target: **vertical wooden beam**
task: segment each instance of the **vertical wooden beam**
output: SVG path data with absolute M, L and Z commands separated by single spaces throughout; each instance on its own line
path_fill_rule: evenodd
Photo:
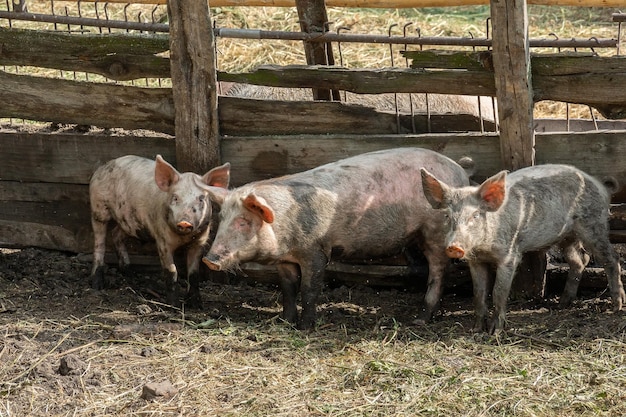
M 527 0 L 491 0 L 491 17 L 493 29 L 493 59 L 500 131 L 500 141 L 502 165 L 504 169 L 514 170 L 533 165 L 535 161 L 535 138 L 533 126 L 533 106 L 527 8 Z M 518 269 L 511 293 L 512 298 L 525 298 L 544 295 L 545 285 L 545 274 L 547 263 L 545 251 L 526 253 Z
M 500 128 L 501 155 L 504 168 L 514 170 L 534 164 L 535 158 L 534 151 L 533 108 L 528 27 L 528 21 L 525 0 L 491 0 L 491 16 L 493 28 L 493 59 Z
M 220 163 L 217 103 L 217 75 L 214 52 L 214 38 L 211 25 L 209 8 L 207 1 L 167 0 L 170 29 L 170 53 L 172 86 L 175 109 L 175 124 L 177 168 L 182 171 L 193 171 L 201 174 Z
M 329 24 L 324 0 L 296 0 L 296 4 L 301 28 L 302 31 L 308 33 L 322 33 L 326 32 Z M 334 65 L 335 63 L 331 43 L 315 43 L 305 42 L 304 46 L 307 63 L 309 65 Z M 313 89 L 313 96 L 315 100 L 331 100 L 340 101 L 339 91 L 335 90 Z

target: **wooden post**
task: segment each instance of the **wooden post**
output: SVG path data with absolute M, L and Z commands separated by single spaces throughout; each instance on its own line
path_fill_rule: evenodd
M 526 0 L 491 0 L 491 15 L 493 30 L 493 59 L 500 131 L 500 146 L 503 168 L 513 170 L 535 165 L 535 139 L 533 125 L 533 96 L 531 76 L 527 8 Z M 545 284 L 545 273 L 547 264 L 545 252 L 532 252 L 524 255 L 516 276 L 511 293 L 511 297 L 520 297 L 524 298 L 543 295 Z
M 170 26 L 170 58 L 173 99 L 175 107 L 176 161 L 177 168 L 182 171 L 192 171 L 201 174 L 220 163 L 217 103 L 217 80 L 214 51 L 214 40 L 208 4 L 204 1 L 167 0 Z
M 296 0 L 296 5 L 300 22 L 301 30 L 307 33 L 313 33 L 317 32 L 322 33 L 326 32 L 329 23 L 324 0 Z M 335 65 L 331 43 L 313 43 L 305 42 L 304 45 L 307 64 L 312 65 Z M 332 100 L 339 101 L 340 97 L 338 90 L 313 89 L 313 94 L 314 100 L 324 100 L 328 101 Z

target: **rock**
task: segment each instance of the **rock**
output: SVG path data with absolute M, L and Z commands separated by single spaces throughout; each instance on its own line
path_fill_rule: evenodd
M 149 383 L 144 386 L 141 397 L 142 398 L 148 401 L 154 400 L 158 397 L 162 397 L 166 399 L 171 398 L 178 393 L 178 389 L 173 386 L 169 380 L 165 380 L 159 383 Z
M 71 375 L 77 375 L 83 373 L 86 368 L 87 368 L 87 364 L 75 355 L 69 354 L 60 359 L 60 364 L 58 370 L 59 374 L 64 376 Z
M 158 350 L 153 347 L 149 346 L 142 348 L 141 352 L 141 356 L 146 357 L 150 357 L 156 354 L 157 354 Z

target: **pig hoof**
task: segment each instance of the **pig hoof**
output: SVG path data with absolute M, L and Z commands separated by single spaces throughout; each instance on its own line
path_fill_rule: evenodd
M 91 288 L 95 290 L 100 290 L 104 289 L 104 267 L 98 267 L 94 273 L 91 277 Z
M 486 332 L 487 328 L 485 320 L 484 319 L 482 320 L 477 320 L 471 330 L 472 333 L 481 333 Z
M 559 306 L 557 306 L 561 309 L 569 307 L 572 303 L 573 302 L 573 298 L 568 296 L 562 295 L 559 301 Z
M 302 318 L 296 327 L 300 330 L 306 330 L 313 329 L 315 324 L 315 319 L 310 319 Z
M 200 310 L 204 307 L 203 306 L 202 300 L 200 294 L 190 294 L 185 300 L 185 304 L 187 308 Z

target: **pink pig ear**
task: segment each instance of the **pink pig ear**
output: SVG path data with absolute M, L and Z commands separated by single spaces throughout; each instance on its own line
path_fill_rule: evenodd
M 228 188 L 230 180 L 230 163 L 227 162 L 221 166 L 216 167 L 207 172 L 202 178 L 202 181 L 208 185 L 216 187 Z
M 249 210 L 257 214 L 267 223 L 273 223 L 274 219 L 274 212 L 266 203 L 262 198 L 258 197 L 253 194 L 249 194 L 243 201 L 243 205 Z
M 171 165 L 163 159 L 161 155 L 157 155 L 155 162 L 156 162 L 155 169 L 155 181 L 158 187 L 163 191 L 167 192 L 172 185 L 176 184 L 179 180 L 180 176 L 177 170 Z
M 506 194 L 506 179 L 507 171 L 502 171 L 484 181 L 480 186 L 478 190 L 478 194 L 481 201 L 488 211 L 495 211 L 499 209 L 505 200 Z

